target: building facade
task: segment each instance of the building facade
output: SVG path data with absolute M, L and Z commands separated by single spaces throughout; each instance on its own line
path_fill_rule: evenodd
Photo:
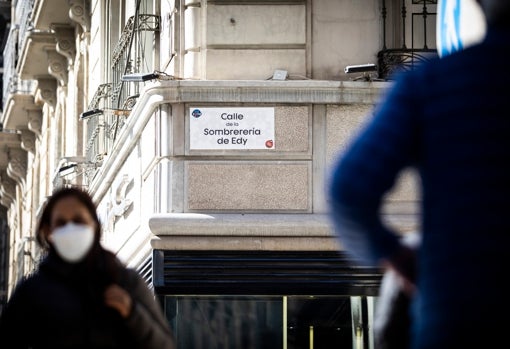
M 36 268 L 40 253 L 34 239 L 34 226 L 47 197 L 58 187 L 72 185 L 83 186 L 94 196 L 103 225 L 103 243 L 129 266 L 139 270 L 154 289 L 177 336 L 179 346 L 194 348 L 322 348 L 332 341 L 354 348 L 371 348 L 373 313 L 380 277 L 378 270 L 353 266 L 332 233 L 327 214 L 325 189 L 331 164 L 370 115 L 372 108 L 390 84 L 393 69 L 408 69 L 436 54 L 436 1 L 410 0 L 389 1 L 287 0 L 280 1 L 238 0 L 21 0 L 11 2 L 11 21 L 5 41 L 0 146 L 0 215 L 2 286 L 5 301 L 19 280 Z M 414 173 L 405 172 L 383 208 L 388 221 L 404 233 L 416 230 L 419 204 Z

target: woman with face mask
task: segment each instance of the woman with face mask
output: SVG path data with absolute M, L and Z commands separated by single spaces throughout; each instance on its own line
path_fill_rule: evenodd
M 88 193 L 76 188 L 65 188 L 54 193 L 45 205 L 37 229 L 37 241 L 48 252 L 36 271 L 17 286 L 0 318 L 0 342 L 2 348 L 74 348 L 117 348 L 170 349 L 175 348 L 173 335 L 160 307 L 142 278 L 136 271 L 127 268 L 110 252 L 100 245 L 100 224 L 94 203 Z

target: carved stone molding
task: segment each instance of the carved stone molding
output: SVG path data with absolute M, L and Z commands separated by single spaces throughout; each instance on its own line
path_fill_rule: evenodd
M 74 28 L 69 26 L 57 25 L 51 26 L 54 31 L 57 43 L 56 44 L 56 51 L 60 54 L 67 58 L 68 62 L 68 66 L 72 66 L 75 58 L 76 52 L 76 48 L 74 38 Z
M 8 176 L 15 180 L 18 184 L 23 185 L 24 183 L 27 171 L 27 154 L 25 150 L 18 148 L 10 148 L 8 152 L 9 159 L 9 163 L 7 167 L 7 172 Z
M 121 181 L 117 185 L 117 186 L 113 192 L 112 209 L 113 214 L 117 217 L 122 216 L 130 207 L 133 203 L 133 201 L 127 197 L 129 185 L 135 181 L 126 174 L 123 174 Z
M 117 219 L 125 214 L 133 205 L 133 200 L 128 197 L 130 189 L 134 183 L 134 179 L 127 174 L 123 174 L 120 180 L 113 184 L 110 193 L 110 199 L 107 203 L 108 212 L 103 229 L 103 233 L 105 237 L 109 237 L 114 232 Z
M 35 134 L 31 131 L 27 129 L 23 129 L 25 130 L 21 130 L 21 147 L 28 152 L 31 152 L 33 155 L 35 152 L 35 142 L 36 138 Z
M 42 128 L 42 111 L 39 109 L 29 109 L 27 111 L 28 129 L 33 132 L 38 136 L 42 135 L 41 134 Z
M 61 86 L 66 86 L 68 79 L 68 66 L 66 58 L 56 51 L 51 50 L 47 50 L 48 64 L 48 70 L 49 74 L 56 78 Z
M 9 155 L 9 150 L 12 148 L 21 148 L 21 137 L 19 133 L 10 133 L 0 132 L 0 171 L 6 169 L 8 165 L 10 160 Z
M 6 170 L 0 172 L 0 203 L 5 207 L 9 208 L 14 201 L 16 197 L 16 184 L 14 180 L 8 176 Z
M 70 9 L 69 12 L 69 17 L 74 21 L 79 24 L 84 32 L 88 32 L 90 27 L 90 17 L 87 10 L 86 5 L 87 2 L 84 0 L 69 0 Z
M 54 108 L 56 105 L 57 95 L 56 91 L 57 87 L 56 79 L 46 78 L 37 79 L 38 83 L 36 94 L 36 99 L 41 99 L 45 103 L 49 105 Z M 61 55 L 60 57 L 65 60 Z

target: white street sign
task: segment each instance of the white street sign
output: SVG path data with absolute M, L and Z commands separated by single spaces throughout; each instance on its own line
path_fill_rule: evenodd
M 190 148 L 194 150 L 201 149 L 205 150 L 212 149 L 274 149 L 275 145 L 274 134 L 274 108 L 270 107 L 256 107 L 252 108 L 244 107 L 222 107 L 218 108 L 200 107 L 190 107 L 189 114 Z

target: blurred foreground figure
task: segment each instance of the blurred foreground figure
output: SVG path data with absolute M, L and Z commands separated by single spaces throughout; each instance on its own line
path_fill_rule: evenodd
M 424 64 L 414 71 L 398 74 L 395 84 L 377 107 L 373 118 L 355 139 L 334 168 L 329 189 L 331 216 L 339 239 L 346 250 L 361 263 L 391 268 L 404 280 L 407 292 L 413 295 L 411 345 L 412 349 L 477 348 L 499 347 L 508 341 L 507 321 L 502 320 L 510 311 L 510 304 L 506 299 L 510 288 L 504 279 L 508 272 L 508 251 L 510 244 L 510 126 L 508 53 L 510 49 L 510 0 L 478 0 L 485 14 L 487 32 L 482 42 Z M 418 253 L 403 245 L 397 232 L 381 220 L 380 211 L 382 200 L 403 168 L 414 167 L 420 175 L 422 200 L 421 245 Z
M 45 206 L 37 230 L 37 242 L 49 252 L 35 272 L 17 286 L 0 319 L 0 346 L 5 349 L 20 348 L 86 349 L 103 348 L 174 349 L 174 337 L 160 308 L 146 284 L 136 271 L 124 267 L 115 256 L 100 246 L 100 225 L 95 206 L 87 193 L 79 189 L 67 188 L 54 193 Z

